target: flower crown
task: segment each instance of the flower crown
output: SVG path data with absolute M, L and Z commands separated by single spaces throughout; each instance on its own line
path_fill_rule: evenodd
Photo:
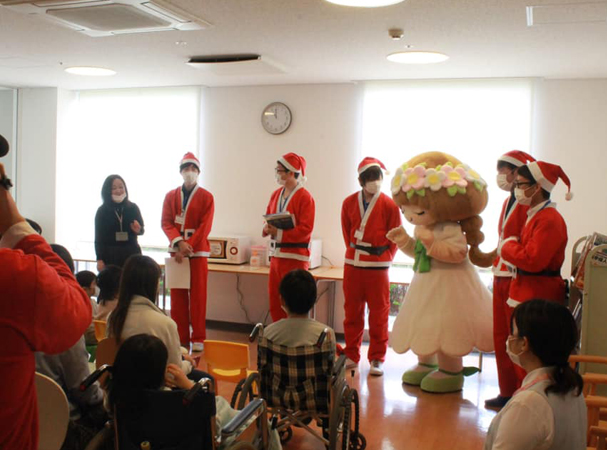
M 450 161 L 443 165 L 439 165 L 434 168 L 426 168 L 426 163 L 419 164 L 414 167 L 409 167 L 406 163 L 398 168 L 392 180 L 391 189 L 393 195 L 398 194 L 401 190 L 406 193 L 408 199 L 412 198 L 414 194 L 425 197 L 427 187 L 432 191 L 437 191 L 445 187 L 450 197 L 454 197 L 457 193 L 464 194 L 469 183 L 473 185 L 477 190 L 481 191 L 488 185 L 478 173 L 465 164 L 459 164 L 454 167 Z

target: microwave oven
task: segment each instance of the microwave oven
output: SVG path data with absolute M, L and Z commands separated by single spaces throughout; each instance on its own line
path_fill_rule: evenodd
M 312 239 L 310 242 L 310 261 L 309 270 L 314 269 L 322 265 L 322 239 Z M 272 255 L 274 251 L 273 245 L 274 245 L 272 240 L 268 240 L 267 246 L 266 259 L 266 265 L 270 266 L 270 260 Z
M 246 236 L 231 235 L 233 236 L 209 236 L 208 239 L 210 246 L 210 254 L 208 261 L 213 263 L 236 264 L 243 264 L 248 262 L 250 257 L 250 238 Z

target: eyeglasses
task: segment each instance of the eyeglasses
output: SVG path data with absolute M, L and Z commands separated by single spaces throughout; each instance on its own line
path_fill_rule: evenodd
M 284 173 L 288 173 L 289 171 L 285 169 L 280 168 L 276 168 L 274 169 L 276 173 L 280 174 Z
M 531 186 L 535 184 L 534 182 L 516 182 L 516 180 L 513 184 L 514 187 L 516 188 L 520 188 L 524 186 Z

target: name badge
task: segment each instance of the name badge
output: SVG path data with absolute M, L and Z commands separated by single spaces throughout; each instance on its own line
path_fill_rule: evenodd
M 117 232 L 115 233 L 116 237 L 116 241 L 119 242 L 123 242 L 128 241 L 128 232 Z
M 358 239 L 362 239 L 364 235 L 364 234 L 360 229 L 355 232 L 354 237 Z
M 182 215 L 178 215 L 176 216 L 175 217 L 175 223 L 181 225 L 184 223 L 184 216 Z

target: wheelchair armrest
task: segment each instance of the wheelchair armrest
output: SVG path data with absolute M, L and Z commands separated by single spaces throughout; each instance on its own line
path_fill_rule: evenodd
M 237 430 L 241 428 L 259 409 L 265 410 L 265 401 L 262 399 L 256 399 L 251 402 L 234 417 L 222 430 L 222 435 L 227 436 L 234 434 Z
M 346 358 L 345 354 L 341 354 L 338 358 L 333 367 L 333 375 L 336 375 L 342 372 L 343 369 L 345 368 Z
M 111 366 L 107 364 L 103 365 L 92 373 L 86 378 L 82 381 L 78 389 L 82 392 L 86 391 L 90 386 L 94 383 L 106 372 L 111 370 Z

